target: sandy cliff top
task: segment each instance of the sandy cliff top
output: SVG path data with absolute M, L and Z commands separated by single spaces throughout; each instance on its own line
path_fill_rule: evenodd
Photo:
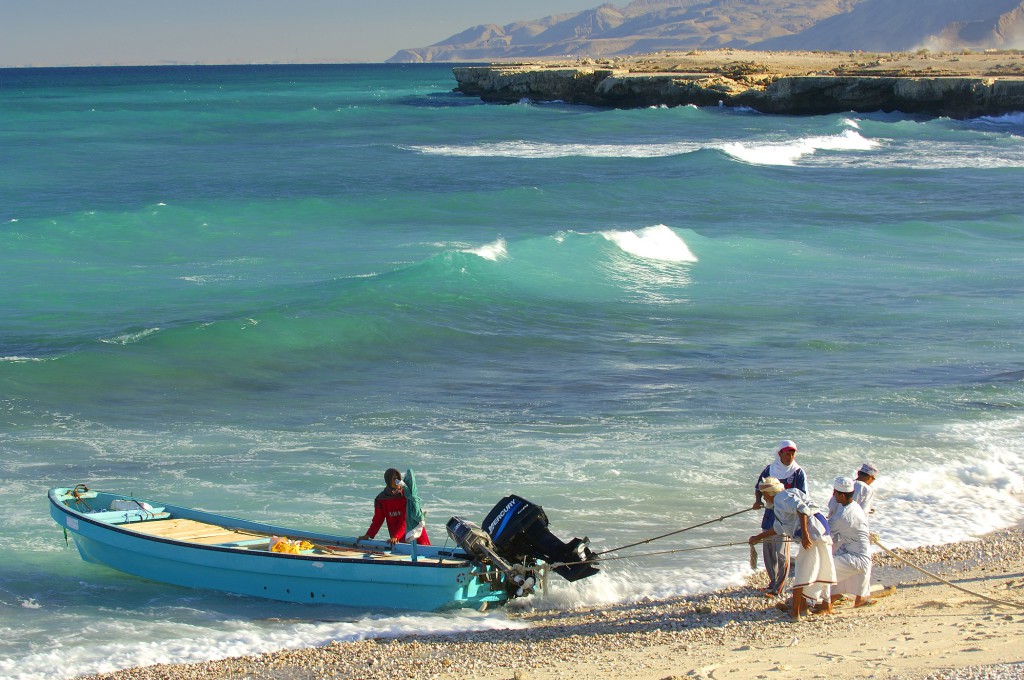
M 627 57 L 577 61 L 539 60 L 521 64 L 532 68 L 593 66 L 624 70 L 630 73 L 708 73 L 748 75 L 759 73 L 782 76 L 823 75 L 930 77 L 1024 77 L 1024 51 L 1016 50 L 973 53 L 933 53 L 925 51 L 914 53 L 827 52 L 814 51 L 786 52 L 721 49 L 683 52 L 663 52 Z

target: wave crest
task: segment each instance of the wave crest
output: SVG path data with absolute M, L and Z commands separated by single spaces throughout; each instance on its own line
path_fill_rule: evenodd
M 135 343 L 147 337 L 160 331 L 160 327 L 155 327 L 135 332 L 122 334 L 111 338 L 104 338 L 99 341 L 108 344 L 113 344 L 126 345 Z
M 721 145 L 721 150 L 735 159 L 755 165 L 792 165 L 801 158 L 821 150 L 834 151 L 866 151 L 874 149 L 880 144 L 876 141 L 866 138 L 853 129 L 848 129 L 838 135 L 805 137 L 790 142 L 762 144 L 752 144 L 737 142 Z
M 654 158 L 688 154 L 700 150 L 704 146 L 690 142 L 682 142 L 658 144 L 569 144 L 545 143 L 515 140 L 513 141 L 487 143 L 465 146 L 448 145 L 434 146 L 415 146 L 410 148 L 421 153 L 433 155 L 460 157 L 501 157 L 534 159 L 576 157 L 615 158 Z
M 489 244 L 473 249 L 467 249 L 460 251 L 475 255 L 487 260 L 496 261 L 508 255 L 506 241 L 502 238 L 500 238 Z
M 600 232 L 601 236 L 614 243 L 622 250 L 632 255 L 646 259 L 674 262 L 697 262 L 698 260 L 683 239 L 667 226 L 660 224 L 637 231 L 610 231 Z

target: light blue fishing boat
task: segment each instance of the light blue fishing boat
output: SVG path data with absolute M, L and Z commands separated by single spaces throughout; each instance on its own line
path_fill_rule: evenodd
M 497 550 L 489 535 L 471 523 L 454 517 L 448 524 L 455 547 L 439 547 L 371 540 L 289 529 L 121 494 L 95 491 L 83 486 L 53 488 L 48 493 L 51 517 L 73 538 L 82 559 L 140 577 L 185 587 L 203 588 L 290 602 L 331 604 L 365 608 L 428 611 L 462 608 L 486 609 L 504 604 L 509 598 L 531 593 L 544 571 L 543 559 L 553 563 L 554 570 L 573 581 L 598 571 L 579 554 L 580 538 L 567 545 L 550 535 L 542 509 L 514 496 L 530 515 L 525 524 L 503 538 L 516 539 L 514 549 Z M 529 535 L 542 536 L 546 542 L 543 550 L 521 548 L 536 543 Z M 499 506 L 511 517 L 507 498 Z
M 458 547 L 452 549 L 369 540 L 294 530 L 119 494 L 92 491 L 81 485 L 73 488 L 56 488 L 49 491 L 51 517 L 72 536 L 82 558 L 135 576 L 181 586 L 210 589 L 299 603 L 321 603 L 359 607 L 426 611 L 466 607 L 480 609 L 501 605 L 509 598 L 504 575 L 488 565 L 474 565 L 471 557 Z

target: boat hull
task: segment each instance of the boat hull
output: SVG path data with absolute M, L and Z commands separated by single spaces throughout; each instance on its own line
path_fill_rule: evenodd
M 354 538 L 291 530 L 169 505 L 160 506 L 167 518 L 111 523 L 105 519 L 109 512 L 86 511 L 78 501 L 68 499 L 70 489 L 57 488 L 50 491 L 51 517 L 72 536 L 82 559 L 140 577 L 179 586 L 208 589 L 291 602 L 340 605 L 363 608 L 426 611 L 468 607 L 482 609 L 503 604 L 508 595 L 503 587 L 493 590 L 488 580 L 479 578 L 480 567 L 450 551 L 424 546 L 400 545 L 388 553 L 384 542 L 373 542 L 359 550 Z M 206 545 L 141 533 L 144 528 L 165 527 L 168 519 L 227 527 L 264 537 Z M 265 542 L 268 535 L 279 535 L 320 545 L 341 546 L 345 556 L 317 551 L 300 554 L 276 553 L 247 544 Z M 131 498 L 114 494 L 104 494 L 93 499 L 93 507 L 107 507 L 111 498 Z

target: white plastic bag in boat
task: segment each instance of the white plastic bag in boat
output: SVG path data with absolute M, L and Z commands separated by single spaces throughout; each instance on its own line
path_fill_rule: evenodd
M 110 510 L 114 511 L 121 510 L 142 510 L 148 512 L 152 512 L 153 508 L 150 504 L 143 501 L 129 500 L 113 500 L 110 505 Z

